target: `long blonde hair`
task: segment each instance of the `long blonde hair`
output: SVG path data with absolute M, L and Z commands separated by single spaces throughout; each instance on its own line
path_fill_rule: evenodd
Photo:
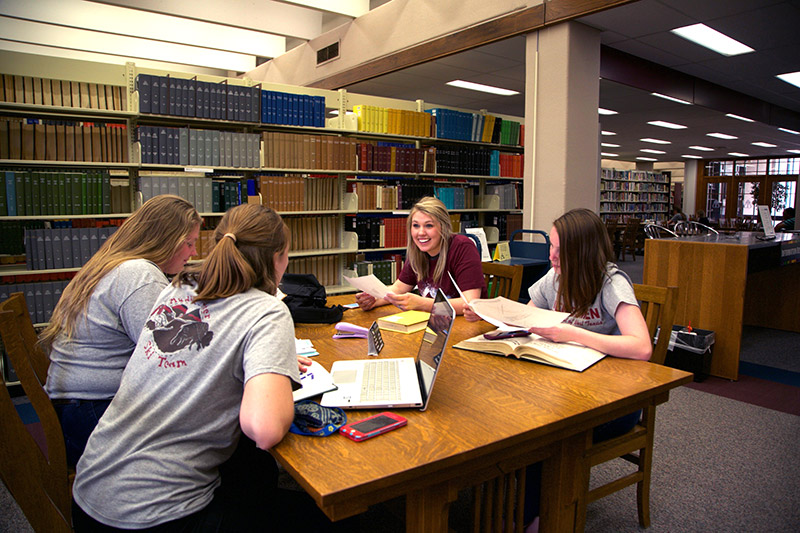
M 50 321 L 40 337 L 41 346 L 48 352 L 54 342 L 61 334 L 70 339 L 75 331 L 79 318 L 86 313 L 91 295 L 99 282 L 105 275 L 124 262 L 134 259 L 146 259 L 158 265 L 165 263 L 173 256 L 191 232 L 202 223 L 202 219 L 191 203 L 175 195 L 160 195 L 148 200 L 121 225 L 79 271 L 63 292 L 55 308 Z
M 439 259 L 431 276 L 433 283 L 438 285 L 445 271 L 447 255 L 451 238 L 453 234 L 450 217 L 445 205 L 437 198 L 428 196 L 421 199 L 413 206 L 407 219 L 407 235 L 408 235 L 406 256 L 418 280 L 424 279 L 428 276 L 430 262 L 428 254 L 421 251 L 413 241 L 411 234 L 412 221 L 413 215 L 419 212 L 431 217 L 438 225 L 441 236 L 441 245 L 439 253 Z
M 274 255 L 288 249 L 290 236 L 288 228 L 280 216 L 273 210 L 258 204 L 242 204 L 227 211 L 214 232 L 215 246 L 201 265 L 192 265 L 184 269 L 172 284 L 197 282 L 197 294 L 193 301 L 208 301 L 244 292 L 254 287 L 274 295 L 277 289 Z

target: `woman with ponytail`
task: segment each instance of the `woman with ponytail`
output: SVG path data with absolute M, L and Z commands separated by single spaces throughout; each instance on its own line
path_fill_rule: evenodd
M 118 392 L 91 437 L 78 466 L 73 490 L 75 531 L 154 528 L 159 531 L 246 531 L 264 527 L 265 509 L 277 476 L 271 455 L 256 449 L 256 453 L 273 465 L 273 475 L 264 480 L 257 465 L 248 462 L 252 474 L 258 472 L 258 484 L 249 486 L 226 473 L 243 432 L 263 451 L 280 442 L 292 423 L 294 412 L 292 391 L 300 382 L 292 319 L 286 306 L 276 296 L 277 286 L 288 264 L 289 231 L 279 215 L 262 205 L 244 204 L 227 211 L 214 233 L 216 244 L 204 262 L 187 266 L 157 299 L 125 371 Z

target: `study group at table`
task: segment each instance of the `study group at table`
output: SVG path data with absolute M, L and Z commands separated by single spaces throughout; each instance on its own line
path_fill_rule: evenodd
M 227 210 L 214 231 L 215 246 L 203 262 L 190 263 L 203 220 L 191 204 L 178 196 L 164 195 L 152 198 L 127 219 L 86 264 L 65 289 L 39 342 L 51 359 L 46 386 L 62 425 L 69 464 L 77 469 L 73 487 L 73 521 L 76 532 L 133 530 L 202 532 L 263 530 L 266 516 L 278 531 L 284 523 L 299 531 L 308 523 L 324 530 L 326 521 L 310 498 L 300 501 L 278 489 L 278 467 L 268 450 L 286 436 L 294 417 L 293 393 L 311 360 L 297 355 L 291 314 L 279 297 L 278 286 L 288 264 L 290 234 L 280 215 L 262 205 L 246 204 Z M 528 289 L 531 306 L 571 313 L 563 323 L 550 328 L 531 328 L 531 332 L 557 342 L 574 341 L 615 357 L 649 360 L 652 344 L 629 277 L 617 268 L 605 225 L 593 211 L 576 208 L 557 218 L 549 232 L 551 270 Z M 441 288 L 458 314 L 470 321 L 481 320 L 467 302 L 487 296 L 479 253 L 468 236 L 452 233 L 448 211 L 440 200 L 427 196 L 414 205 L 407 218 L 408 241 L 405 264 L 383 300 L 359 292 L 354 298 L 363 311 L 387 304 L 402 310 L 430 311 L 437 289 Z M 531 465 L 526 488 L 525 524 L 529 532 L 537 529 L 541 465 Z M 604 440 L 629 430 L 638 420 L 638 411 L 595 429 L 594 440 Z

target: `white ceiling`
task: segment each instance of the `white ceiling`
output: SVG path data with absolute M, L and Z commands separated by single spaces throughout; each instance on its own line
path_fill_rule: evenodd
M 642 0 L 579 19 L 583 23 L 601 30 L 601 42 L 606 46 L 800 114 L 800 89 L 776 78 L 777 74 L 800 71 L 800 0 Z M 600 107 L 617 111 L 617 115 L 600 117 L 602 129 L 618 133 L 602 140 L 621 146 L 601 150 L 618 154 L 618 160 L 634 161 L 639 156 L 651 157 L 660 161 L 683 161 L 682 154 L 692 154 L 716 159 L 731 158 L 727 153 L 738 152 L 754 157 L 771 156 L 800 157 L 787 151 L 800 149 L 800 136 L 783 132 L 771 125 L 744 122 L 726 117 L 724 112 L 697 105 L 688 106 L 652 96 L 650 92 L 607 80 L 600 80 Z M 405 99 L 416 99 L 470 109 L 485 109 L 492 113 L 524 116 L 524 37 L 517 37 L 346 87 L 349 91 Z M 669 29 L 702 22 L 754 48 L 755 52 L 735 57 L 725 57 L 671 34 Z M 501 97 L 445 86 L 446 81 L 462 79 L 521 91 L 519 96 Z M 665 120 L 686 125 L 686 130 L 670 130 L 648 125 L 651 120 Z M 669 140 L 671 144 L 658 146 L 638 141 L 647 137 Z M 722 132 L 739 137 L 728 141 L 705 136 L 712 132 Z M 659 155 L 639 152 L 643 148 L 653 148 L 667 152 Z M 713 148 L 710 153 L 689 149 L 693 144 Z M 755 146 L 751 142 L 767 142 L 777 145 L 774 149 Z
M 118 62 L 127 60 L 155 68 L 228 75 L 253 69 L 256 64 L 383 4 L 387 0 L 225 0 L 0 0 L 0 49 Z M 800 89 L 774 77 L 778 74 L 800 70 L 800 0 L 642 0 L 580 19 L 584 23 L 600 30 L 603 45 L 752 97 L 800 117 Z M 750 124 L 725 117 L 722 111 L 698 105 L 686 106 L 657 98 L 635 87 L 601 79 L 600 107 L 616 110 L 620 114 L 602 118 L 602 129 L 618 133 L 607 140 L 621 147 L 604 149 L 617 154 L 620 160 L 632 160 L 643 155 L 663 161 L 680 161 L 688 153 L 717 159 L 729 157 L 728 152 L 740 152 L 755 157 L 788 155 L 790 149 L 800 150 L 800 136 L 779 131 L 775 126 L 761 123 Z M 518 116 L 524 115 L 524 38 L 516 37 L 347 87 L 352 92 L 428 102 Z M 668 30 L 700 21 L 756 49 L 754 53 L 727 58 L 672 35 Z M 443 85 L 454 78 L 487 83 L 521 91 L 520 96 L 496 97 Z M 652 147 L 638 140 L 646 136 L 670 140 L 663 155 L 641 154 L 640 148 Z M 686 130 L 666 130 L 645 124 L 654 118 L 688 125 Z M 714 130 L 738 136 L 736 141 L 724 141 L 705 136 Z M 775 143 L 777 148 L 759 148 L 750 143 L 760 141 Z M 688 149 L 692 144 L 714 148 L 712 153 Z

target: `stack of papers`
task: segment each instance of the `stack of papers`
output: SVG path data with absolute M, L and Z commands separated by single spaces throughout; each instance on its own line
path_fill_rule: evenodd
M 320 354 L 314 347 L 310 339 L 299 339 L 295 338 L 296 351 L 298 356 L 312 357 Z

